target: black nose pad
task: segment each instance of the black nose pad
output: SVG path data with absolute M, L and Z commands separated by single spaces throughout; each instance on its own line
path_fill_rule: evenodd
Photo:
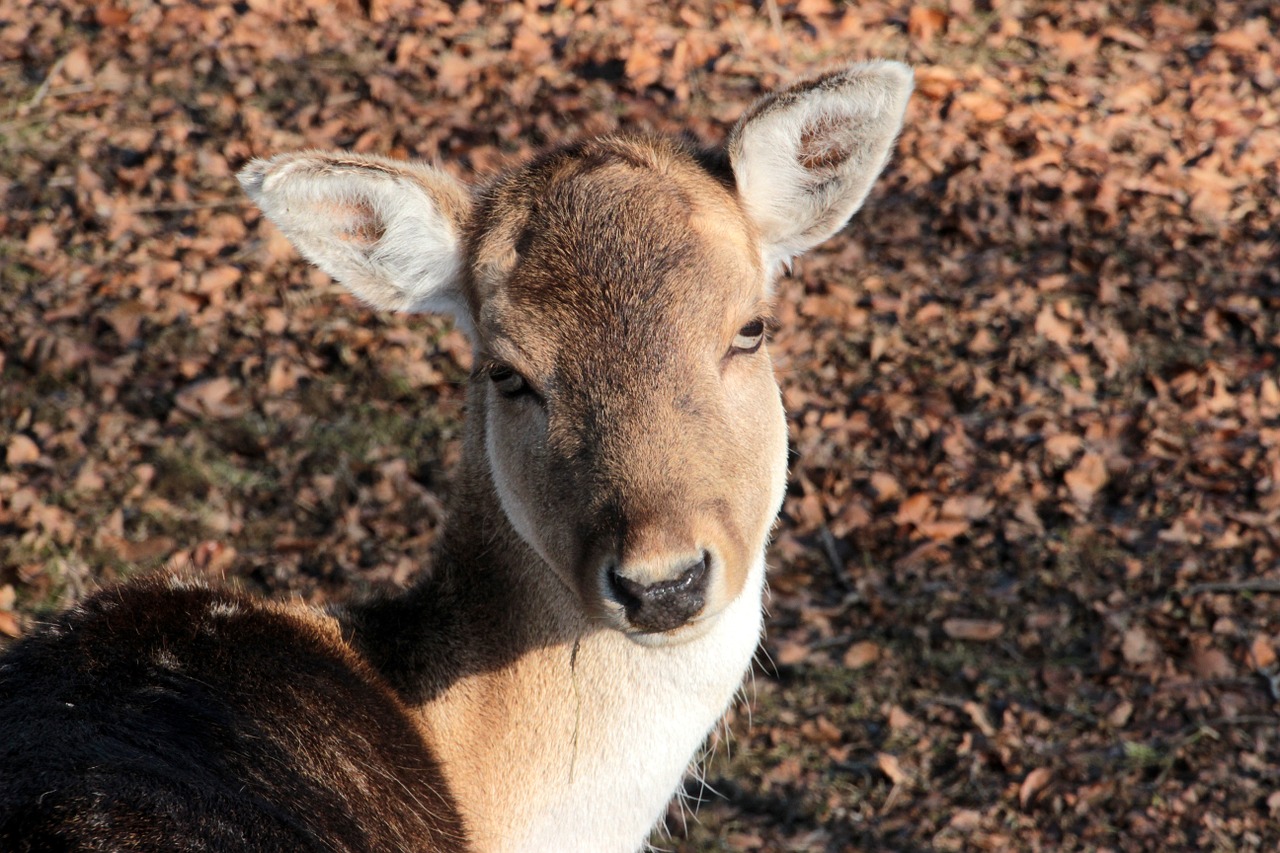
M 614 598 L 622 605 L 631 624 L 639 630 L 652 633 L 672 630 L 683 625 L 701 611 L 705 604 L 705 594 L 711 559 L 709 552 L 704 552 L 702 559 L 693 563 L 675 579 L 648 585 L 642 584 L 624 576 L 615 565 L 607 573 Z

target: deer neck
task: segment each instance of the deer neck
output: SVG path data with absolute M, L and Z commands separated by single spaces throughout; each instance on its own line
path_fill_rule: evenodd
M 410 701 L 419 723 L 439 757 L 478 851 L 632 851 L 642 846 L 678 788 L 689 763 L 736 693 L 759 640 L 764 566 L 761 554 L 743 591 L 706 635 L 677 646 L 642 647 L 617 631 L 600 628 L 566 602 L 573 594 L 512 529 L 486 472 L 483 436 L 469 430 L 433 577 L 389 606 L 395 613 L 367 613 L 354 624 L 358 644 Z M 483 414 L 474 407 L 468 425 L 483 424 Z

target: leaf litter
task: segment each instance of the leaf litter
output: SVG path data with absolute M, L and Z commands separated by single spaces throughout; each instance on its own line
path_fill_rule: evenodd
M 863 214 L 780 283 L 773 350 L 790 416 L 792 481 L 771 554 L 770 625 L 750 707 L 730 711 L 734 748 L 714 750 L 696 822 L 673 815 L 661 847 L 680 850 L 1271 849 L 1279 845 L 1280 709 L 1280 237 L 1280 23 L 1273 3 L 1117 4 L 1005 0 L 914 3 L 519 3 L 273 0 L 192 4 L 13 0 L 0 16 L 0 268 L 4 294 L 0 322 L 0 633 L 11 637 L 103 582 L 166 566 L 319 603 L 376 585 L 408 583 L 426 564 L 458 445 L 467 345 L 436 318 L 375 316 L 298 259 L 240 195 L 232 174 L 247 158 L 305 147 L 338 147 L 437 161 L 460 174 L 489 173 L 550 143 L 621 128 L 691 134 L 713 144 L 753 97 L 784 80 L 841 62 L 885 56 L 913 63 L 918 84 L 896 155 Z

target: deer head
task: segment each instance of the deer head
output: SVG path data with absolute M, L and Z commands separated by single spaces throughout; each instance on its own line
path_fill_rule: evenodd
M 910 70 L 895 62 L 861 64 L 780 90 L 756 103 L 730 132 L 726 156 L 706 156 L 663 139 L 612 137 L 579 143 L 552 152 L 474 191 L 429 165 L 349 154 L 299 153 L 252 162 L 239 177 L 249 194 L 304 255 L 373 307 L 395 311 L 438 311 L 452 315 L 474 345 L 469 448 L 469 467 L 490 481 L 502 518 L 537 557 L 532 568 L 563 582 L 565 608 L 647 645 L 675 644 L 700 635 L 742 591 L 762 554 L 786 484 L 786 423 L 766 344 L 774 277 L 788 260 L 836 233 L 863 202 L 899 131 L 911 84 Z

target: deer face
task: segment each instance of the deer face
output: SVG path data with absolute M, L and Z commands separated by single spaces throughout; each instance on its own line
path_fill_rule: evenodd
M 742 589 L 750 567 L 759 560 L 785 484 L 786 425 L 764 340 L 769 308 L 767 281 L 756 231 L 733 193 L 677 147 L 660 140 L 605 140 L 555 154 L 494 186 L 480 205 L 473 228 L 473 295 L 480 356 L 476 380 L 486 384 L 484 429 L 488 463 L 503 508 L 517 530 L 573 591 L 589 614 L 639 639 L 666 641 L 698 634 Z
M 910 89 L 910 71 L 894 63 L 871 63 L 799 84 L 760 100 L 729 135 L 727 170 L 716 175 L 677 144 L 653 139 L 603 139 L 563 148 L 505 176 L 474 196 L 447 175 L 423 165 L 350 155 L 303 154 L 253 162 L 240 176 L 248 192 L 305 255 L 375 306 L 397 310 L 447 310 L 472 337 L 477 356 L 470 430 L 482 430 L 484 460 L 469 460 L 489 476 L 506 520 L 569 590 L 571 605 L 590 619 L 650 645 L 699 637 L 743 590 L 749 573 L 760 561 L 785 482 L 785 421 L 764 340 L 773 276 L 781 264 L 836 232 L 862 202 L 890 152 Z

